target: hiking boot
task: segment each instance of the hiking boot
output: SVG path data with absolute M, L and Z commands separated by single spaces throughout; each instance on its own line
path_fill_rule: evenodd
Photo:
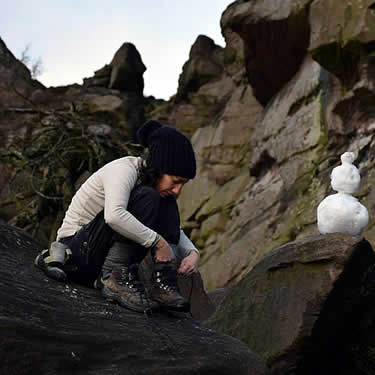
M 63 282 L 67 280 L 67 276 L 64 270 L 63 271 L 64 264 L 60 262 L 53 259 L 50 254 L 49 249 L 45 249 L 35 258 L 34 265 L 42 270 L 47 276 L 52 278 L 58 281 L 63 281 Z
M 73 267 L 69 266 L 66 266 L 66 263 L 69 259 L 72 253 L 68 246 L 64 244 L 57 241 L 51 242 L 50 248 L 42 251 L 36 258 L 34 262 L 34 265 L 42 270 L 47 276 L 59 281 L 67 281 L 67 276 L 66 271 L 68 271 Z
M 178 288 L 177 279 L 177 271 L 173 263 L 155 263 L 154 268 L 154 283 L 151 290 L 150 297 L 155 301 L 159 303 L 161 307 L 171 310 L 175 311 L 190 312 L 190 303 L 184 297 L 180 295 Z
M 147 297 L 146 292 L 143 285 L 139 279 L 138 272 L 138 264 L 132 264 L 134 265 L 120 267 L 113 270 L 107 279 L 102 280 L 103 286 L 101 290 L 103 296 L 107 299 L 118 302 L 122 306 L 134 311 L 141 312 L 146 312 L 154 310 L 158 308 L 158 304 Z

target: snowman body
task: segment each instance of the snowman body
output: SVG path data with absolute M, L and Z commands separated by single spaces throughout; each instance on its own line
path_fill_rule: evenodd
M 360 182 L 360 177 L 358 169 L 352 163 L 354 160 L 354 154 L 347 152 L 341 156 L 342 165 L 333 169 L 331 176 L 331 187 L 338 192 L 325 198 L 319 205 L 317 211 L 318 230 L 321 234 L 336 233 L 344 233 L 356 236 L 361 235 L 368 224 L 369 218 L 367 209 L 354 197 L 351 194 L 358 190 Z

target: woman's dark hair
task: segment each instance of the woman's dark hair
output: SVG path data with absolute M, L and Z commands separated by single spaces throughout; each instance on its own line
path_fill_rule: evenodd
M 144 163 L 143 163 L 138 172 L 139 177 L 138 178 L 138 184 L 153 187 L 155 188 L 157 185 L 159 180 L 163 173 L 155 168 L 149 167 Z

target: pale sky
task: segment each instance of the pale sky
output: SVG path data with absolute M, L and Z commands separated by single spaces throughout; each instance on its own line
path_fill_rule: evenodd
M 75 83 L 82 84 L 83 78 L 93 76 L 94 71 L 111 62 L 113 56 L 124 42 L 131 42 L 136 46 L 147 69 L 144 75 L 145 85 L 144 94 L 166 99 L 176 93 L 179 75 L 183 65 L 187 60 L 191 46 L 199 34 L 207 35 L 221 46 L 225 45 L 220 28 L 220 18 L 222 13 L 233 0 L 114 0 L 6 0 L 1 4 L 0 21 L 0 36 L 15 56 L 19 58 L 22 51 L 29 44 L 31 58 L 41 58 L 45 71 L 37 78 L 46 86 L 57 86 Z

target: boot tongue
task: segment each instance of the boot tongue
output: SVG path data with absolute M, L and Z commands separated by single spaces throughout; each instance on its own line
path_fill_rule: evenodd
M 165 284 L 174 289 L 178 288 L 177 287 L 177 271 L 173 263 L 171 262 L 165 262 L 163 263 L 155 263 L 154 268 L 155 273 L 157 278 L 164 284 Z
M 155 262 L 154 266 L 154 270 L 156 271 L 165 272 L 175 272 L 176 270 L 174 263 L 170 262 Z

